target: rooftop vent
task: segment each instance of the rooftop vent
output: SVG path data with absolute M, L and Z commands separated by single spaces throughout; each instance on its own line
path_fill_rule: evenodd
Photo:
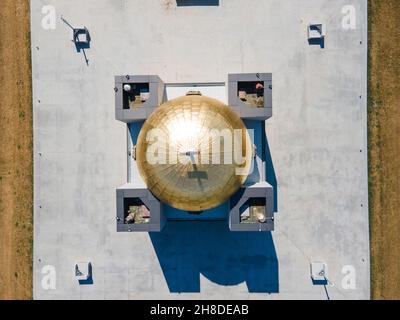
M 186 95 L 189 96 L 197 95 L 200 96 L 202 95 L 200 91 L 196 91 L 190 90 L 192 91 L 188 91 Z

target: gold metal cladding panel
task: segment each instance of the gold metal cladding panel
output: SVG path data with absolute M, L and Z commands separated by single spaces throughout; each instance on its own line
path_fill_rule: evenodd
M 238 190 L 247 178 L 248 172 L 237 176 L 236 168 L 249 168 L 252 160 L 252 145 L 244 142 L 249 138 L 247 130 L 243 122 L 237 114 L 227 106 L 214 99 L 198 95 L 189 95 L 169 101 L 161 105 L 146 121 L 143 125 L 139 135 L 136 150 L 136 158 L 140 174 L 153 194 L 163 202 L 175 208 L 190 211 L 201 211 L 215 207 L 223 203 Z M 224 163 L 224 143 L 220 143 L 222 139 L 219 135 L 209 135 L 211 129 L 229 132 L 233 141 L 234 129 L 242 130 L 241 154 L 246 159 L 242 165 L 235 164 L 235 161 Z M 151 129 L 156 129 L 160 133 L 152 140 L 148 140 L 150 131 L 155 132 Z M 220 164 L 212 162 L 213 156 L 220 159 Z M 158 163 L 155 163 L 154 157 L 158 158 Z M 157 148 L 153 147 L 156 141 Z M 209 163 L 205 162 L 208 157 Z M 234 159 L 233 152 L 231 156 Z

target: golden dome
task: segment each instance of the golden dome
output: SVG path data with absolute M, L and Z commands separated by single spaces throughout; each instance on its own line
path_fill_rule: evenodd
M 225 202 L 237 191 L 247 178 L 252 159 L 253 150 L 249 135 L 243 122 L 237 114 L 227 106 L 217 100 L 199 95 L 188 95 L 167 102 L 158 107 L 144 123 L 138 137 L 136 149 L 136 158 L 139 171 L 147 186 L 155 196 L 163 202 L 175 208 L 190 211 L 201 211 L 215 207 Z

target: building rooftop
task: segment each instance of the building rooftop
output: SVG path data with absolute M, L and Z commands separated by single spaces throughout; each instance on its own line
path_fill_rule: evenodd
M 325 287 L 312 282 L 310 268 L 312 262 L 326 263 L 328 283 L 327 290 L 331 299 L 368 299 L 370 292 L 369 261 L 367 153 L 367 2 L 363 0 L 334 1 L 326 0 L 290 0 L 252 1 L 250 6 L 239 0 L 219 1 L 213 5 L 196 5 L 192 0 L 178 6 L 174 1 L 49 0 L 46 4 L 55 6 L 57 17 L 55 30 L 42 28 L 42 1 L 31 0 L 34 141 L 34 298 L 39 299 L 214 299 L 327 299 Z M 271 155 L 266 182 L 277 186 L 276 198 L 275 231 L 262 233 L 230 232 L 226 222 L 170 222 L 161 233 L 117 233 L 115 229 L 115 189 L 128 181 L 127 147 L 128 133 L 124 123 L 115 120 L 114 74 L 156 74 L 165 82 L 171 97 L 182 95 L 195 84 L 219 84 L 208 89 L 216 94 L 202 93 L 228 103 L 225 85 L 228 74 L 261 72 L 273 73 L 273 116 L 266 122 L 267 146 Z M 87 27 L 91 37 L 90 48 L 85 49 L 87 61 L 71 40 L 71 29 L 58 18 L 61 14 L 75 27 Z M 324 47 L 308 43 L 308 26 L 312 21 L 326 24 Z M 76 261 L 91 261 L 91 285 L 80 285 L 74 275 Z M 42 267 L 52 265 L 57 273 L 56 290 L 45 290 L 42 286 Z M 343 29 L 343 5 L 354 5 L 357 16 L 357 29 Z M 342 281 L 350 269 L 356 271 L 356 288 L 344 287 Z

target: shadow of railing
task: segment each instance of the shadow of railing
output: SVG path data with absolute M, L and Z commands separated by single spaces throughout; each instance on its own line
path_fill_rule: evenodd
M 82 52 L 85 60 L 86 65 L 89 66 L 89 60 L 87 56 L 86 51 L 88 49 L 90 49 L 90 36 L 88 31 L 86 27 L 83 29 L 78 29 L 74 28 L 61 14 L 61 20 L 72 30 L 73 34 L 73 39 L 70 41 L 74 42 L 76 51 L 78 53 Z M 83 32 L 81 31 L 85 31 L 85 35 L 87 33 L 89 38 L 87 42 L 86 43 L 78 42 L 75 41 L 76 33 L 77 31 L 80 35 Z
M 161 233 L 150 233 L 150 237 L 160 264 L 170 292 L 200 292 L 200 273 L 211 281 L 220 285 L 226 286 L 237 285 L 245 281 L 249 292 L 272 293 L 279 293 L 278 262 L 271 232 L 231 232 L 226 221 L 198 222 L 174 222 L 170 221 Z
M 180 6 L 219 6 L 219 0 L 176 0 L 178 8 Z

